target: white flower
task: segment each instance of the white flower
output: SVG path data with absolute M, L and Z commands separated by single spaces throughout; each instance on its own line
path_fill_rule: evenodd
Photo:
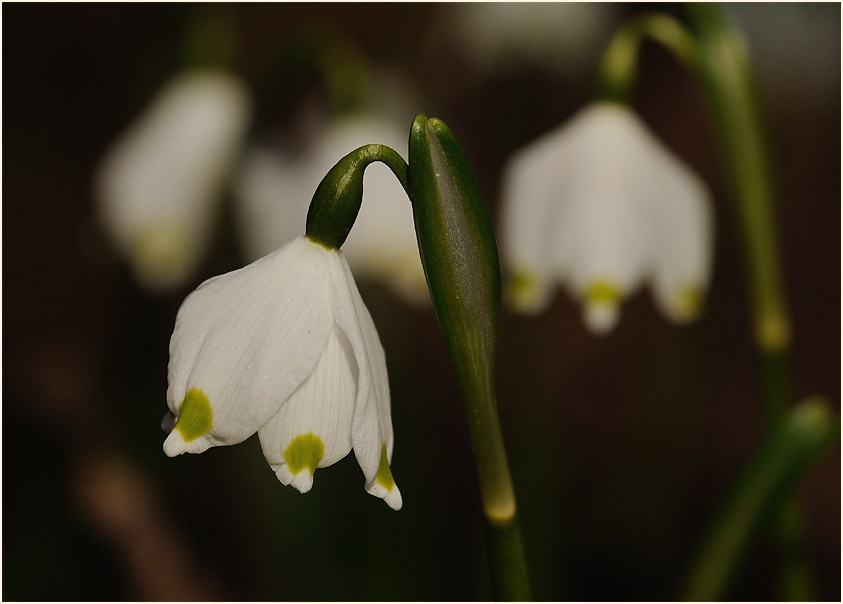
M 237 444 L 257 432 L 265 457 L 280 481 L 306 493 L 312 487 L 314 470 L 340 461 L 352 448 L 366 478 L 366 490 L 397 510 L 403 503 L 389 467 L 393 446 L 388 378 L 384 353 L 371 318 L 359 294 L 343 254 L 300 237 L 280 249 L 239 270 L 207 280 L 188 296 L 179 310 L 170 344 L 167 402 L 177 421 L 163 445 L 167 456 L 201 452 L 212 446 Z
M 152 290 L 165 290 L 182 285 L 193 273 L 201 261 L 212 232 L 224 181 L 239 151 L 250 117 L 249 95 L 240 81 L 225 73 L 209 71 L 187 73 L 169 83 L 140 117 L 121 137 L 104 157 L 96 183 L 100 215 L 106 231 L 119 251 L 127 256 L 141 285 Z
M 670 319 L 681 322 L 694 318 L 699 312 L 702 294 L 709 281 L 713 234 L 709 196 L 702 182 L 655 138 L 628 107 L 613 103 L 595 103 L 574 116 L 569 122 L 515 154 L 505 167 L 503 186 L 503 250 L 514 275 L 507 299 L 518 311 L 537 312 L 547 306 L 554 282 L 564 283 L 584 304 L 584 319 L 593 332 L 606 333 L 617 323 L 620 301 L 649 279 L 657 303 Z
M 326 173 L 346 154 L 365 144 L 380 143 L 400 151 L 407 149 L 407 128 L 392 121 L 361 115 L 339 119 L 331 123 L 323 134 L 310 146 L 294 157 L 285 156 L 262 148 L 253 148 L 246 154 L 234 186 L 235 208 L 246 253 L 251 258 L 259 257 L 301 234 L 312 193 Z M 400 183 L 387 167 L 379 163 L 373 163 L 365 171 L 363 201 L 358 218 L 342 250 L 358 278 L 379 280 L 410 303 L 421 304 L 429 302 L 429 295 L 415 237 L 412 208 Z

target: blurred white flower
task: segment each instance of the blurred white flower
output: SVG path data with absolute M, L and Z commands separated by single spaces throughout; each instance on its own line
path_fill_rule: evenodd
M 611 3 L 557 3 L 481 2 L 447 5 L 443 7 L 446 28 L 451 38 L 475 66 L 489 72 L 522 68 L 526 63 L 549 68 L 564 76 L 577 76 L 593 67 L 608 40 L 619 9 Z
M 547 307 L 554 283 L 565 283 L 572 295 L 584 301 L 584 322 L 596 333 L 607 333 L 617 323 L 620 301 L 649 279 L 656 302 L 669 319 L 684 323 L 698 315 L 710 272 L 713 233 L 710 200 L 704 184 L 650 133 L 630 109 L 620 104 L 600 102 L 587 107 L 562 126 L 517 152 L 505 166 L 502 188 L 503 222 L 503 252 L 513 273 L 506 301 L 522 312 L 538 312 Z
M 372 116 L 356 115 L 334 120 L 313 144 L 294 157 L 282 155 L 263 148 L 253 148 L 247 152 L 235 183 L 235 209 L 246 254 L 250 258 L 259 257 L 302 233 L 311 197 L 325 174 L 346 154 L 365 144 L 376 143 L 387 145 L 406 156 L 408 126 Z M 411 204 L 400 183 L 386 166 L 374 162 L 365 172 L 363 201 L 359 215 L 342 249 L 357 277 L 381 281 L 409 302 L 417 304 L 429 303 L 429 296 L 416 242 Z
M 96 183 L 100 217 L 107 232 L 117 249 L 128 258 L 140 284 L 151 290 L 167 290 L 184 284 L 198 268 L 212 233 L 224 182 L 240 149 L 250 118 L 249 94 L 241 82 L 228 74 L 211 71 L 198 71 L 183 75 L 170 82 L 158 95 L 146 110 L 124 133 L 103 158 Z
M 388 378 L 384 353 L 374 325 L 360 295 L 342 252 L 326 248 L 300 236 L 282 248 L 241 269 L 207 280 L 186 298 L 179 311 L 170 344 L 167 403 L 177 422 L 164 443 L 165 454 L 200 453 L 213 446 L 238 444 L 257 431 L 265 457 L 283 485 L 290 484 L 303 493 L 311 490 L 315 469 L 335 464 L 353 449 L 365 476 L 367 492 L 384 499 L 392 509 L 401 509 L 402 497 L 389 468 L 393 447 Z

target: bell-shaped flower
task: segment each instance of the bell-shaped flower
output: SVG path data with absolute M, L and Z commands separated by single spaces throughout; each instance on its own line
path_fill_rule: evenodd
M 300 236 L 283 247 L 241 269 L 209 279 L 186 298 L 179 311 L 170 344 L 167 403 L 177 422 L 164 443 L 165 454 L 200 453 L 213 446 L 238 444 L 257 431 L 265 457 L 280 481 L 305 492 L 311 489 L 315 470 L 338 462 L 352 449 L 365 476 L 367 492 L 384 499 L 392 509 L 401 509 L 402 499 L 389 468 L 393 447 L 389 388 L 385 357 L 373 322 L 360 296 L 342 251 L 326 247 Z
M 406 127 L 390 120 L 364 114 L 342 117 L 329 123 L 320 136 L 297 155 L 291 156 L 257 147 L 247 151 L 234 185 L 235 209 L 246 254 L 251 258 L 259 257 L 300 235 L 308 210 L 310 195 L 325 174 L 339 158 L 365 144 L 380 143 L 399 150 L 407 148 Z M 429 303 L 429 296 L 416 242 L 412 210 L 402 186 L 385 165 L 373 164 L 366 171 L 364 178 L 364 198 L 358 218 L 342 249 L 358 278 L 380 281 L 412 305 Z
M 566 284 L 573 296 L 584 301 L 584 321 L 596 334 L 610 331 L 617 322 L 620 302 L 648 280 L 657 304 L 672 321 L 683 322 L 697 317 L 709 278 L 713 233 L 709 194 L 700 179 L 656 139 L 627 106 L 602 101 L 585 108 L 564 125 L 514 154 L 505 167 L 502 187 L 503 221 L 503 251 L 512 273 L 507 300 L 517 311 L 538 313 L 548 305 L 554 284 Z
M 195 71 L 178 77 L 165 87 L 141 116 L 125 132 L 103 158 L 96 183 L 100 218 L 107 233 L 118 250 L 127 257 L 140 284 L 153 291 L 168 290 L 182 285 L 192 276 L 202 259 L 212 233 L 224 183 L 238 154 L 249 123 L 251 109 L 248 92 L 239 80 L 226 73 L 214 71 Z

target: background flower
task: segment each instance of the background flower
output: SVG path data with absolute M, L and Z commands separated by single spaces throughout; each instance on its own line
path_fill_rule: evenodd
M 104 156 L 97 180 L 97 193 L 101 219 L 107 233 L 120 252 L 126 255 L 141 285 L 153 291 L 172 289 L 185 284 L 197 269 L 211 240 L 225 181 L 237 156 L 249 122 L 250 110 L 249 90 L 234 76 L 223 72 L 202 70 L 185 73 L 170 81 Z
M 583 305 L 584 321 L 596 333 L 606 333 L 616 326 L 620 302 L 634 292 L 645 280 L 650 281 L 658 304 L 670 319 L 683 322 L 697 317 L 709 277 L 713 233 L 710 200 L 704 184 L 652 134 L 628 106 L 601 102 L 587 106 L 566 122 L 514 154 L 505 165 L 503 176 L 503 256 L 513 270 L 508 297 L 515 309 L 532 313 L 547 307 L 554 283 L 564 284 Z

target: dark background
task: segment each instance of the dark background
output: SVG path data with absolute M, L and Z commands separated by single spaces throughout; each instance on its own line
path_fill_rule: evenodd
M 392 467 L 406 503 L 398 514 L 367 494 L 353 455 L 319 473 L 314 490 L 304 496 L 279 484 L 262 458 L 257 440 L 170 460 L 161 452 L 168 342 L 179 303 L 204 278 L 242 265 L 230 223 L 224 220 L 213 252 L 195 281 L 167 297 L 145 294 L 100 232 L 92 196 L 92 177 L 105 149 L 178 68 L 184 33 L 201 5 L 3 4 L 3 600 L 235 599 L 240 600 L 469 600 L 490 598 L 472 457 L 454 379 L 432 311 L 407 307 L 379 284 L 361 283 L 361 290 L 379 330 L 389 363 L 396 445 Z M 584 331 L 576 304 L 560 291 L 551 309 L 536 319 L 502 313 L 497 364 L 500 408 L 517 493 L 535 597 L 547 600 L 672 600 L 704 531 L 762 437 L 762 410 L 750 332 L 745 278 L 718 140 L 698 83 L 662 49 L 648 44 L 643 51 L 633 104 L 653 130 L 706 180 L 714 195 L 718 232 L 714 275 L 703 319 L 682 329 L 664 321 L 645 292 L 626 303 L 618 330 L 603 340 Z M 739 6 L 755 54 L 771 135 L 786 282 L 794 329 L 791 363 L 793 396 L 824 395 L 840 409 L 840 5 Z M 335 5 L 244 4 L 229 9 L 239 37 L 233 69 L 254 80 L 279 42 L 303 24 L 330 24 L 374 63 L 398 70 L 426 95 L 417 111 L 444 119 L 462 142 L 495 218 L 500 167 L 512 151 L 562 122 L 593 97 L 594 64 L 612 29 L 598 36 L 590 50 L 571 54 L 572 71 L 563 75 L 539 63 L 491 73 L 476 66 L 446 32 L 447 7 L 427 4 Z M 802 484 L 808 554 L 813 563 L 820 600 L 840 600 L 840 446 L 836 446 Z M 778 568 L 770 531 L 762 531 L 727 599 L 769 600 Z M 304 77 L 271 101 L 259 119 L 283 126 L 298 107 L 323 93 L 317 78 Z M 650 6 L 608 4 L 609 25 Z

